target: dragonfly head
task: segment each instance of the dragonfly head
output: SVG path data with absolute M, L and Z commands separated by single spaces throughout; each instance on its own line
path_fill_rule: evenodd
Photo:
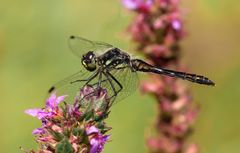
M 87 70 L 92 71 L 96 70 L 96 56 L 93 51 L 90 51 L 88 52 L 82 56 L 82 61 L 81 61 L 83 66 L 87 69 Z

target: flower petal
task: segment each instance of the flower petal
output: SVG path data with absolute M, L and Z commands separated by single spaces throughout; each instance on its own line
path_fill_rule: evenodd
M 173 29 L 177 30 L 181 30 L 182 26 L 181 22 L 178 20 L 176 19 L 172 21 L 172 25 Z
M 58 106 L 59 103 L 63 101 L 66 96 L 67 95 L 65 95 L 57 97 L 56 101 L 55 102 L 55 106 Z
M 35 109 L 29 109 L 25 110 L 25 113 L 34 117 L 38 116 L 38 114 L 41 110 L 42 112 L 42 109 L 37 108 Z
M 97 136 L 92 138 L 90 141 L 91 146 L 90 153 L 100 153 L 102 150 L 104 146 L 104 145 L 109 138 L 111 136 L 109 135 L 104 136 L 100 134 L 101 135 L 97 135 Z
M 102 139 L 105 143 L 110 137 L 110 135 L 106 135 L 102 137 Z
M 46 104 L 46 109 L 50 108 L 53 109 L 55 108 L 55 106 L 56 94 L 54 93 L 47 99 Z
M 93 133 L 98 133 L 99 131 L 95 126 L 91 126 L 91 127 L 87 129 L 87 134 L 89 135 Z
M 101 146 L 101 145 L 99 141 L 100 140 L 98 140 L 94 138 L 90 140 L 91 147 L 90 152 L 91 153 L 99 153 L 100 152 L 99 149 Z
M 37 115 L 38 119 L 42 120 L 44 118 L 48 117 L 52 117 L 54 114 L 54 112 L 50 112 L 40 111 L 40 113 L 39 111 Z
M 139 3 L 138 0 L 124 0 L 122 1 L 124 6 L 129 9 L 137 9 Z
M 42 128 L 37 128 L 33 130 L 32 133 L 32 134 L 37 135 L 37 134 L 41 134 L 45 133 L 44 129 Z
M 123 5 L 127 8 L 130 9 L 134 10 L 144 8 L 148 10 L 152 5 L 153 4 L 153 0 L 122 0 Z

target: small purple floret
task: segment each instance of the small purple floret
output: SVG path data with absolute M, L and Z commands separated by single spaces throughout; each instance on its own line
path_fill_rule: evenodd
M 52 109 L 53 110 L 57 108 L 59 103 L 64 100 L 65 96 L 63 96 L 57 97 L 56 94 L 52 94 L 48 100 L 47 98 L 46 105 L 46 109 Z
M 90 142 L 91 146 L 90 153 L 100 153 L 102 150 L 104 145 L 109 138 L 111 136 L 107 135 L 105 136 L 101 135 L 97 135 L 97 136 L 91 139 Z
M 99 133 L 99 131 L 95 126 L 91 126 L 91 127 L 87 129 L 87 134 L 89 135 L 95 133 Z
M 47 117 L 53 117 L 51 116 L 55 115 L 56 111 L 58 108 L 59 103 L 63 101 L 65 97 L 66 96 L 63 96 L 57 97 L 56 94 L 52 94 L 49 99 L 47 99 L 45 108 L 44 109 L 40 109 L 38 108 L 25 110 L 25 113 L 34 117 L 36 117 L 41 120 L 42 120 Z
M 142 9 L 142 8 L 146 9 L 150 9 L 151 5 L 152 7 L 153 1 L 154 0 L 124 0 L 122 1 L 124 6 L 129 9 L 133 10 Z
M 32 133 L 33 134 L 35 135 L 40 134 L 44 134 L 45 132 L 43 128 L 37 128 L 33 130 Z
M 172 25 L 173 29 L 177 30 L 181 30 L 182 26 L 180 21 L 176 19 L 172 21 Z
M 42 109 L 37 109 L 39 108 L 35 109 L 29 109 L 25 110 L 25 113 L 34 117 L 38 116 L 38 114 L 41 110 L 42 112 Z

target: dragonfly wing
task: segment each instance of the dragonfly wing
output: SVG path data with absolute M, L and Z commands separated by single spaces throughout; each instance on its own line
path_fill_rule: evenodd
M 70 102 L 74 102 L 74 97 L 79 93 L 81 88 L 83 87 L 86 82 L 86 79 L 90 78 L 93 74 L 88 71 L 87 71 L 82 70 L 60 81 L 54 85 L 50 88 L 48 94 L 56 93 L 58 96 L 63 95 L 67 95 L 66 99 L 65 100 Z
M 135 91 L 138 86 L 138 81 L 139 83 L 138 77 L 136 72 L 133 72 L 129 66 L 123 64 L 121 65 L 125 68 L 119 69 L 114 69 L 112 70 L 108 73 L 97 73 L 97 71 L 92 73 L 91 72 L 82 70 L 60 81 L 53 86 L 49 89 L 49 94 L 56 93 L 58 96 L 63 95 L 67 95 L 66 99 L 65 100 L 70 102 L 74 102 L 77 95 L 79 95 L 80 90 L 86 83 L 96 89 L 99 84 L 102 88 L 107 90 L 108 96 L 110 100 L 114 100 L 114 104 L 115 103 L 122 100 L 130 95 Z
M 126 64 L 123 64 L 119 67 L 124 67 L 121 69 L 114 69 L 109 72 L 112 77 L 108 75 L 106 78 L 109 80 L 102 83 L 101 87 L 107 89 L 109 97 L 113 97 L 110 99 L 114 99 L 114 103 L 115 103 L 122 100 L 131 95 L 135 91 L 139 84 L 139 80 L 136 72 L 133 72 L 130 67 Z M 114 86 L 115 90 L 117 93 L 117 95 L 116 96 L 113 88 L 112 85 Z M 122 89 L 121 87 L 122 85 Z M 113 83 L 110 83 L 111 82 Z
M 98 52 L 104 52 L 112 48 L 113 48 L 113 46 L 107 43 L 101 42 L 93 41 L 77 36 L 70 36 L 69 41 L 68 39 L 69 46 L 72 52 L 76 55 L 81 58 L 83 54 L 88 52 L 89 51 L 93 51 L 97 53 Z

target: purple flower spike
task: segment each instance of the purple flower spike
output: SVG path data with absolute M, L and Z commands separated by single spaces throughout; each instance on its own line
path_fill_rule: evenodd
M 100 107 L 96 104 L 102 105 L 108 102 L 106 97 L 108 97 L 106 89 L 99 89 L 99 93 L 97 93 L 88 98 L 81 100 L 82 103 L 76 107 L 75 103 L 66 101 L 65 105 L 59 106 L 66 96 L 57 97 L 56 94 L 52 94 L 46 101 L 45 108 L 40 109 L 38 108 L 25 110 L 25 113 L 34 117 L 36 117 L 42 121 L 42 126 L 33 130 L 32 134 L 36 137 L 36 142 L 40 144 L 38 151 L 31 150 L 24 152 L 33 153 L 42 153 L 65 152 L 84 152 L 99 153 L 102 151 L 105 144 L 110 137 L 105 133 L 112 128 L 106 126 L 104 120 L 109 113 L 108 109 Z M 94 91 L 92 87 L 87 86 L 82 88 L 75 98 L 76 100 L 75 102 L 81 102 L 77 100 L 83 96 L 87 93 Z M 99 117 L 99 111 L 100 113 L 103 117 Z M 90 106 L 92 110 L 88 111 Z M 80 140 L 87 140 L 85 141 L 78 141 Z M 70 129 L 72 130 L 65 130 Z
M 181 51 L 180 42 L 185 35 L 183 18 L 180 6 L 180 0 L 123 0 L 124 7 L 135 11 L 135 16 L 132 21 L 127 30 L 136 46 L 136 50 L 138 50 L 145 54 L 148 62 L 159 67 L 171 67 L 179 71 L 185 71 L 179 62 Z M 150 75 L 150 79 L 142 83 L 141 90 L 145 93 L 149 93 L 155 97 L 157 102 L 158 115 L 155 125 L 156 129 L 152 137 L 148 138 L 147 145 L 150 152 L 173 153 L 197 153 L 198 151 L 197 146 L 189 147 L 186 151 L 186 147 L 188 142 L 186 139 L 189 135 L 189 131 L 192 131 L 192 125 L 196 117 L 198 110 L 192 103 L 191 94 L 187 88 L 180 82 L 175 79 L 169 77 L 163 76 Z

